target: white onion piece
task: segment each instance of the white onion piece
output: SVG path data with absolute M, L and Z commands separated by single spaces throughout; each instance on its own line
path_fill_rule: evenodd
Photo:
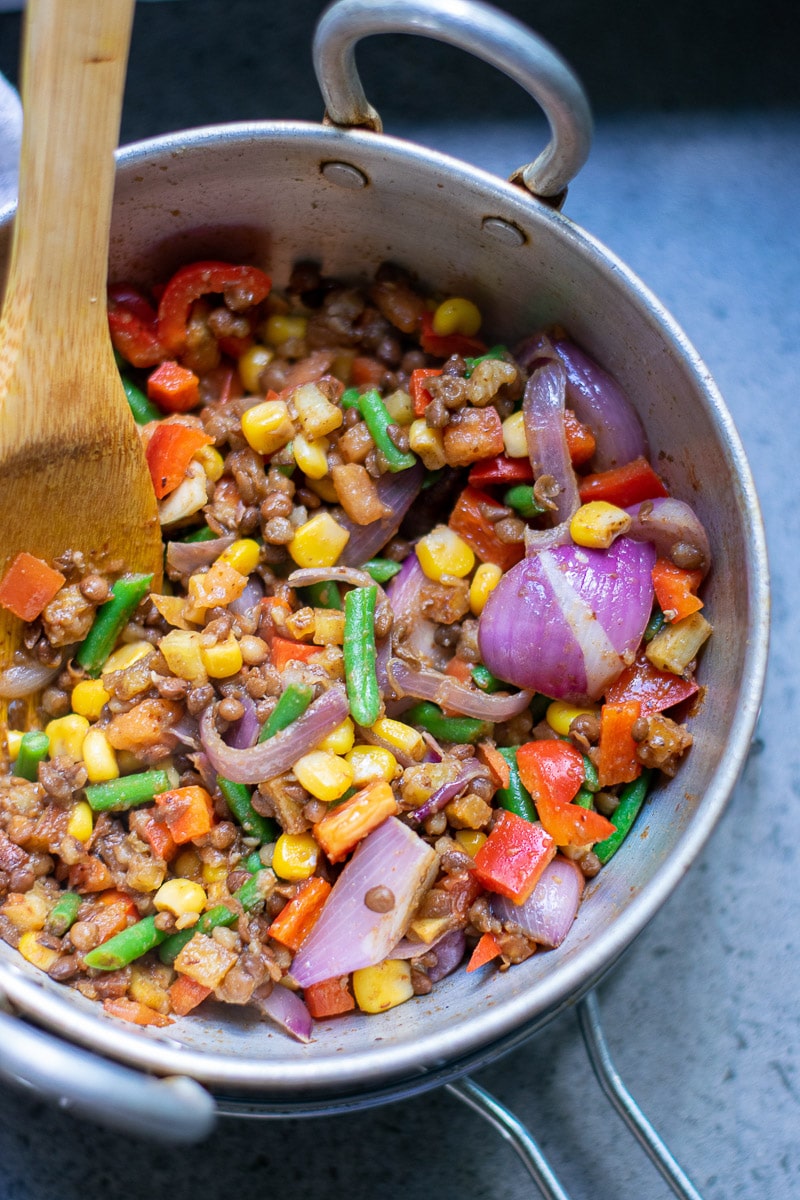
M 253 994 L 252 1003 L 259 1011 L 300 1042 L 307 1043 L 312 1040 L 313 1022 L 305 1002 L 300 996 L 288 988 L 279 984 L 274 986 L 268 991 L 261 989 Z
M 584 887 L 584 876 L 577 865 L 559 854 L 546 866 L 529 898 L 522 905 L 516 905 L 508 898 L 495 894 L 491 898 L 491 908 L 494 916 L 505 923 L 518 926 L 536 942 L 547 947 L 556 948 L 563 942 L 575 919 Z
M 525 388 L 523 404 L 524 424 L 530 460 L 535 481 L 547 475 L 558 485 L 558 493 L 552 497 L 555 508 L 549 514 L 555 524 L 569 521 L 580 505 L 577 483 L 571 461 L 564 425 L 566 373 L 562 364 L 556 361 L 547 363 L 534 371 Z
M 293 979 L 302 987 L 379 963 L 388 956 L 403 934 L 437 868 L 438 859 L 435 851 L 415 833 L 395 817 L 389 817 L 362 841 L 336 881 L 319 918 L 295 957 L 290 972 Z M 375 913 L 364 904 L 365 893 L 378 886 L 390 889 L 396 902 L 389 912 Z
M 566 340 L 557 340 L 554 347 L 567 372 L 566 401 L 581 421 L 590 427 L 595 436 L 597 445 L 593 461 L 595 471 L 602 471 L 625 464 L 640 456 L 649 458 L 647 438 L 639 415 L 628 397 L 617 382 L 578 347 Z
M 464 685 L 454 678 L 430 669 L 417 670 L 399 659 L 394 658 L 388 663 L 387 672 L 397 694 L 430 701 L 449 711 L 495 723 L 506 721 L 524 711 L 530 703 L 533 694 L 525 691 L 512 694 L 502 693 L 489 693 Z
M 651 571 L 656 557 L 652 546 L 620 536 L 608 550 L 592 550 L 573 545 L 560 546 L 528 556 L 506 573 L 489 597 L 479 621 L 479 645 L 482 661 L 497 677 L 515 685 L 553 697 L 578 703 L 598 699 L 619 674 L 638 646 L 652 608 L 653 590 Z
M 700 568 L 706 574 L 711 564 L 711 550 L 706 530 L 692 508 L 683 501 L 670 497 L 649 500 L 625 509 L 633 520 L 627 532 L 627 537 L 652 543 L 660 557 L 670 558 L 673 547 L 678 543 L 694 547 L 702 555 L 703 562 Z
M 46 686 L 58 675 L 62 668 L 60 663 L 55 667 L 32 661 L 25 662 L 11 665 L 0 673 L 0 698 L 9 700 L 22 698 L 33 694 Z

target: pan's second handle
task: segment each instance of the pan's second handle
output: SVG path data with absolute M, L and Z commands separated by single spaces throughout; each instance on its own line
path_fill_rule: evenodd
M 538 157 L 511 176 L 538 197 L 552 202 L 563 198 L 567 186 L 588 157 L 592 133 L 592 117 L 583 88 L 571 69 L 550 46 L 519 21 L 478 0 L 338 0 L 322 15 L 314 38 L 314 64 L 330 123 L 346 127 L 364 127 L 381 132 L 381 119 L 365 97 L 355 62 L 355 46 L 360 39 L 373 34 L 400 33 L 421 35 L 454 45 L 492 64 L 522 86 L 541 106 L 551 127 L 551 141 Z

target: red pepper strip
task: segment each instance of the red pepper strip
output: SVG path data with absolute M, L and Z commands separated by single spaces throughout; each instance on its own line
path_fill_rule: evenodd
M 509 458 L 503 454 L 477 462 L 471 469 L 468 478 L 469 484 L 477 488 L 493 485 L 508 485 L 533 481 L 533 472 L 529 458 Z
M 170 355 L 179 356 L 185 348 L 188 322 L 192 304 L 204 294 L 221 294 L 234 289 L 246 295 L 250 305 L 259 304 L 268 296 L 271 286 L 271 278 L 255 267 L 235 265 L 218 261 L 199 261 L 181 268 L 172 277 L 165 288 L 158 307 L 158 335 Z
M 597 758 L 598 779 L 601 788 L 632 781 L 640 775 L 642 768 L 636 757 L 637 744 L 632 737 L 632 727 L 641 714 L 641 706 L 639 700 L 627 700 L 617 704 L 605 703 L 601 710 L 600 735 Z
M 213 989 L 196 981 L 185 975 L 179 975 L 168 989 L 173 1012 L 178 1016 L 185 1016 L 210 995 Z
M 487 351 L 487 345 L 477 338 L 457 333 L 446 335 L 437 335 L 433 329 L 433 313 L 426 311 L 421 318 L 421 326 L 420 345 L 425 352 L 437 357 L 445 359 L 455 354 L 466 356 L 483 356 Z
M 146 457 L 157 499 L 161 499 L 178 487 L 185 477 L 190 462 L 197 450 L 212 443 L 213 439 L 201 430 L 174 423 L 162 423 L 157 425 L 147 445 Z
M 533 798 L 540 821 L 555 843 L 560 846 L 581 846 L 604 839 L 614 832 L 614 825 L 600 814 L 571 803 L 584 780 L 585 768 L 582 755 L 573 744 L 555 739 L 544 739 L 525 744 L 517 750 L 517 762 L 521 781 Z
M 31 621 L 37 618 L 65 583 L 65 577 L 42 560 L 22 550 L 13 560 L 0 582 L 0 605 L 24 621 Z
M 340 977 L 335 977 L 307 986 L 304 990 L 304 999 L 310 1015 L 316 1020 L 320 1020 L 352 1010 L 355 1006 L 355 1001 L 349 989 L 349 976 L 345 975 Z
M 606 703 L 618 705 L 628 701 L 638 701 L 641 707 L 639 716 L 646 717 L 657 712 L 662 712 L 687 699 L 698 692 L 699 688 L 696 682 L 656 668 L 642 651 L 632 666 L 626 668 L 606 693 Z
M 131 313 L 144 323 L 154 328 L 157 320 L 157 314 L 156 310 L 142 291 L 130 284 L 121 283 L 109 286 L 108 291 L 109 303 L 115 307 L 121 307 Z
M 564 414 L 564 425 L 567 444 L 571 462 L 573 466 L 580 466 L 590 461 L 596 450 L 596 438 L 590 428 L 582 423 L 571 409 L 567 408 Z
M 497 814 L 492 831 L 475 856 L 473 874 L 486 889 L 507 896 L 516 904 L 522 904 L 531 894 L 543 870 L 555 855 L 556 848 L 554 840 L 545 829 L 503 809 Z
M 199 377 L 175 361 L 169 360 L 163 362 L 152 372 L 147 381 L 147 395 L 162 411 L 171 413 L 188 412 L 199 403 Z
M 284 907 L 271 924 L 267 932 L 269 936 L 279 941 L 293 951 L 297 951 L 310 932 L 319 917 L 331 891 L 332 884 L 319 877 L 312 876 L 301 883 L 296 894 Z
M 491 508 L 501 508 L 489 495 L 468 486 L 461 494 L 450 516 L 449 527 L 466 541 L 482 561 L 495 563 L 505 572 L 524 557 L 524 547 L 522 543 L 503 543 L 497 535 L 494 524 L 482 513 L 480 506 L 485 505 Z
M 353 358 L 351 365 L 350 382 L 351 386 L 373 388 L 382 386 L 386 373 L 386 367 L 376 358 L 364 355 L 358 355 Z
M 219 348 L 222 353 L 230 358 L 238 360 L 255 343 L 252 334 L 239 337 L 233 335 L 217 338 Z
M 598 500 L 603 500 L 623 508 L 639 503 L 645 500 L 669 496 L 665 486 L 646 459 L 640 457 L 627 464 L 599 473 L 585 476 L 579 483 L 579 495 L 582 503 Z
M 151 325 L 134 312 L 123 306 L 114 306 L 112 302 L 109 306 L 108 316 L 109 328 L 113 345 L 120 355 L 135 367 L 144 368 L 154 366 L 167 357 L 167 352 L 159 339 L 155 322 Z
M 414 412 L 416 417 L 423 417 L 427 406 L 432 400 L 432 394 L 424 387 L 424 381 L 429 378 L 443 374 L 440 368 L 419 368 L 412 371 L 409 383 L 409 391 L 413 404 Z
M 703 573 L 698 570 L 688 570 L 677 566 L 668 559 L 658 558 L 652 570 L 652 576 L 656 598 L 667 622 L 678 621 L 703 607 L 703 602 L 695 593 L 703 579 Z
M 502 954 L 502 949 L 493 934 L 487 932 L 481 936 L 466 967 L 466 972 L 470 973 Z

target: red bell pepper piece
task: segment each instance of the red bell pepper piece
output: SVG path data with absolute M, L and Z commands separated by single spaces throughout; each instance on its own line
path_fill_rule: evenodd
M 158 335 L 156 311 L 140 290 L 125 283 L 112 285 L 108 290 L 108 322 L 113 345 L 126 360 L 136 367 L 151 367 L 162 361 L 168 354 Z
M 533 472 L 529 458 L 510 458 L 505 455 L 498 456 L 480 461 L 471 468 L 468 478 L 469 485 L 478 488 L 493 485 L 503 486 L 529 482 L 533 482 Z
M 374 388 L 382 386 L 386 372 L 386 367 L 376 358 L 364 355 L 357 355 L 352 360 L 350 376 L 350 386 Z
M 544 828 L 503 809 L 497 814 L 492 831 L 475 856 L 473 874 L 486 889 L 507 896 L 516 904 L 522 904 L 531 894 L 543 870 L 556 854 L 555 841 Z
M 23 551 L 14 558 L 0 582 L 0 605 L 24 621 L 33 621 L 38 617 L 67 581 L 62 574 L 37 557 Z
M 450 528 L 466 541 L 482 561 L 495 563 L 504 573 L 524 557 L 524 545 L 520 543 L 503 543 L 497 535 L 494 525 L 481 510 L 481 504 L 495 509 L 502 507 L 487 494 L 468 486 L 461 494 L 453 509 L 448 523 Z
M 571 409 L 567 408 L 564 413 L 564 426 L 567 444 L 572 465 L 577 466 L 582 465 L 590 461 L 596 450 L 596 440 L 595 436 L 589 427 L 582 423 Z
M 652 576 L 656 598 L 667 622 L 678 621 L 703 607 L 703 601 L 695 594 L 702 581 L 703 573 L 698 570 L 690 570 L 678 567 L 668 559 L 658 558 L 652 570 Z
M 355 1009 L 355 1001 L 349 989 L 349 976 L 345 975 L 340 977 L 335 977 L 307 986 L 304 990 L 305 1003 L 312 1018 L 319 1020 Z
M 147 381 L 147 395 L 163 412 L 174 413 L 188 412 L 199 403 L 199 377 L 195 374 L 172 359 L 163 362 L 152 372 Z
M 698 692 L 699 688 L 696 682 L 659 669 L 652 664 L 643 651 L 631 666 L 626 668 L 606 693 L 606 703 L 616 705 L 629 701 L 638 701 L 640 705 L 640 717 L 646 717 L 657 712 L 662 712 L 687 699 Z
M 557 846 L 582 846 L 593 842 L 603 840 L 614 832 L 614 825 L 600 814 L 571 803 L 584 780 L 585 770 L 582 753 L 572 744 L 558 739 L 543 739 L 522 745 L 517 752 L 517 762 L 521 781 L 533 798 L 540 821 Z
M 141 1026 L 149 1026 L 164 1027 L 173 1023 L 171 1018 L 162 1014 L 140 1002 L 123 997 L 103 999 L 104 1011 L 117 1018 Z
M 185 477 L 187 469 L 195 453 L 202 447 L 213 443 L 213 439 L 201 430 L 176 423 L 162 423 L 157 425 L 147 445 L 146 457 L 156 496 L 159 500 L 176 489 Z
M 235 265 L 218 261 L 199 261 L 181 268 L 172 276 L 161 297 L 158 308 L 158 336 L 170 355 L 179 356 L 185 348 L 188 322 L 192 304 L 203 295 L 224 293 L 233 290 L 246 295 L 251 307 L 260 303 L 269 295 L 272 279 L 256 267 Z
M 307 662 L 314 656 L 324 651 L 324 646 L 295 642 L 275 634 L 271 640 L 271 648 L 272 664 L 278 671 L 282 671 L 289 661 Z
M 416 417 L 423 417 L 427 406 L 432 400 L 432 395 L 425 386 L 425 381 L 429 378 L 443 374 L 440 368 L 419 368 L 412 371 L 409 383 L 409 393 L 412 399 L 414 412 Z
M 332 889 L 331 884 L 320 877 L 313 876 L 302 882 L 295 895 L 284 907 L 271 924 L 267 932 L 269 936 L 279 941 L 293 951 L 297 951 L 315 924 Z
M 625 508 L 649 499 L 664 497 L 669 495 L 662 481 L 645 458 L 640 457 L 622 466 L 598 473 L 585 476 L 579 481 L 579 495 L 582 503 L 600 500 Z
M 150 846 L 155 856 L 168 863 L 177 853 L 177 846 L 168 827 L 164 822 L 157 819 L 155 815 L 150 815 L 137 828 L 138 833 Z
M 207 834 L 214 824 L 214 812 L 212 800 L 208 792 L 200 786 L 185 786 L 157 795 L 154 799 L 157 807 L 163 810 L 163 818 L 176 844 L 180 845 Z
M 632 727 L 642 714 L 640 700 L 627 700 L 620 703 L 606 703 L 602 706 L 597 761 L 598 778 L 601 788 L 632 781 L 641 774 L 641 766 L 636 756 L 637 744 L 632 735 Z
M 185 975 L 179 975 L 168 990 L 172 1009 L 177 1016 L 185 1016 L 210 995 L 213 989 Z
M 421 318 L 421 328 L 420 343 L 423 350 L 433 356 L 445 359 L 456 354 L 464 356 L 483 356 L 487 351 L 487 345 L 478 338 L 458 333 L 446 335 L 437 335 L 433 329 L 433 313 L 426 311 Z
M 487 932 L 482 935 L 475 947 L 465 971 L 469 974 L 502 954 L 502 949 L 492 933 Z

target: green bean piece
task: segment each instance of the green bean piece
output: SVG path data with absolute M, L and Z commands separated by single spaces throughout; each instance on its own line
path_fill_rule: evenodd
M 122 384 L 130 408 L 136 424 L 143 425 L 155 420 L 159 420 L 163 415 L 140 388 L 128 378 L 122 375 Z
M 352 717 L 358 725 L 369 727 L 378 719 L 381 709 L 381 698 L 376 672 L 377 651 L 375 642 L 374 621 L 377 598 L 377 585 L 367 587 L 357 587 L 350 590 L 345 597 L 345 618 L 343 648 L 346 689 Z
M 584 769 L 584 786 L 589 792 L 594 793 L 600 790 L 599 778 L 596 766 L 588 755 L 583 755 Z
M 524 484 L 519 484 L 510 488 L 504 493 L 503 500 L 504 504 L 516 510 L 520 516 L 527 519 L 542 515 L 547 510 L 535 499 L 533 486 Z
M 499 752 L 509 766 L 510 778 L 508 787 L 498 789 L 494 797 L 503 809 L 534 823 L 538 818 L 533 801 L 529 793 L 522 783 L 519 773 L 517 762 L 517 751 L 519 747 L 497 747 Z
M 545 718 L 548 707 L 552 702 L 551 698 L 539 693 L 533 696 L 529 708 L 533 721 L 534 725 L 538 723 Z
M 656 605 L 645 628 L 643 636 L 643 640 L 648 643 L 659 633 L 666 623 L 664 614 L 658 605 Z
M 572 802 L 576 805 L 585 809 L 592 809 L 594 805 L 594 794 L 586 786 L 582 786 L 574 798 Z
M 246 911 L 252 911 L 264 900 L 263 883 L 266 877 L 274 879 L 272 871 L 263 868 L 255 873 L 234 893 L 234 897 Z
M 382 584 L 388 581 L 401 571 L 402 564 L 393 560 L 385 558 L 373 558 L 362 565 L 361 569 L 367 573 L 374 579 L 376 583 Z
M 342 610 L 343 606 L 341 594 L 336 581 L 330 580 L 308 585 L 302 589 L 311 606 L 320 608 Z
M 75 921 L 83 898 L 75 892 L 65 892 L 50 911 L 45 922 L 45 927 L 48 932 L 58 937 L 63 937 Z
M 88 952 L 84 957 L 84 964 L 89 968 L 105 971 L 117 970 L 129 964 L 160 944 L 167 937 L 166 933 L 155 926 L 155 915 L 150 915 L 115 935 L 103 944 Z
M 389 471 L 396 473 L 415 466 L 417 459 L 415 455 L 399 450 L 389 435 L 388 427 L 395 424 L 376 389 L 370 389 L 359 397 L 358 408 L 376 445 L 385 458 Z
M 270 843 L 275 841 L 278 835 L 277 827 L 274 822 L 262 816 L 253 809 L 251 798 L 251 790 L 244 784 L 233 782 L 218 775 L 217 784 L 232 814 L 247 836 L 257 838 L 260 843 Z
M 224 926 L 229 926 L 235 923 L 237 919 L 236 911 L 224 905 L 218 905 L 202 914 L 194 925 L 188 928 L 169 935 L 161 944 L 159 950 L 159 957 L 166 965 L 171 965 L 180 952 L 196 933 L 209 934 L 217 927 Z
M 506 689 L 507 685 L 482 664 L 478 664 L 471 669 L 471 677 L 474 684 L 483 691 L 490 694 Z
M 651 775 L 650 770 L 643 770 L 641 775 L 635 780 L 625 785 L 619 795 L 619 804 L 609 819 L 615 827 L 616 831 L 603 841 L 596 843 L 593 849 L 600 862 L 604 864 L 614 855 L 630 831 L 645 799 L 649 786 Z
M 244 859 L 237 865 L 251 874 L 255 873 L 263 868 L 263 864 L 258 850 L 254 850 Z
M 434 486 L 444 474 L 445 468 L 441 468 L 431 471 L 426 470 L 424 476 L 421 489 L 423 492 Z
M 309 685 L 292 683 L 286 688 L 262 729 L 258 739 L 259 744 L 289 726 L 306 711 L 313 697 L 313 688 Z
M 194 543 L 215 540 L 218 536 L 211 528 L 206 525 L 189 534 L 181 540 L 185 543 Z
M 90 806 L 95 812 L 114 811 L 124 811 L 152 801 L 155 796 L 170 790 L 171 784 L 168 773 L 159 769 L 122 777 L 107 782 L 89 785 L 85 789 L 85 796 Z
M 49 752 L 49 738 L 43 731 L 28 731 L 22 735 L 13 773 L 16 776 L 36 783 L 38 775 L 38 764 L 46 758 Z
M 125 575 L 116 581 L 111 590 L 111 598 L 99 608 L 89 633 L 75 655 L 75 660 L 89 676 L 95 678 L 100 675 L 103 665 L 114 647 L 119 636 L 140 602 L 149 591 L 153 579 L 153 575 Z
M 423 701 L 416 704 L 404 713 L 404 721 L 411 725 L 417 726 L 427 731 L 439 741 L 444 741 L 456 744 L 474 743 L 485 737 L 490 735 L 494 724 L 469 717 L 446 717 L 441 708 L 429 701 Z
M 465 358 L 466 369 L 465 372 L 465 378 L 469 378 L 477 365 L 485 361 L 502 359 L 507 352 L 507 348 L 502 345 L 497 345 L 489 349 L 486 354 L 476 357 L 469 357 Z

